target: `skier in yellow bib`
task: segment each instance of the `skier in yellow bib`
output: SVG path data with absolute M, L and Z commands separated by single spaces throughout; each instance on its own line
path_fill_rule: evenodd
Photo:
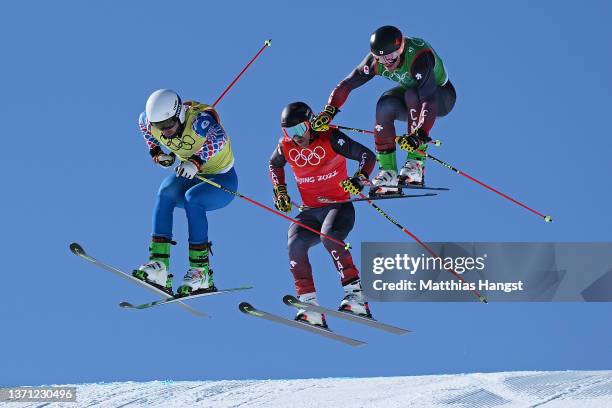
M 237 176 L 233 166 L 234 160 L 229 137 L 221 124 L 219 116 L 212 106 L 193 101 L 182 102 L 176 91 L 161 89 L 152 93 L 146 102 L 146 110 L 140 115 L 139 126 L 149 148 L 149 152 L 154 162 L 163 167 L 171 167 L 178 157 L 179 163 L 174 172 L 163 180 L 158 192 L 153 214 L 153 229 L 149 260 L 132 273 L 135 277 L 172 294 L 172 277 L 169 260 L 172 241 L 173 212 L 176 207 L 184 208 L 187 216 L 189 235 L 189 268 L 176 295 L 183 296 L 216 290 L 209 262 L 211 244 L 208 238 L 207 212 L 219 209 L 228 205 L 235 197 L 198 179 L 196 175 L 201 175 L 232 190 L 237 190 Z

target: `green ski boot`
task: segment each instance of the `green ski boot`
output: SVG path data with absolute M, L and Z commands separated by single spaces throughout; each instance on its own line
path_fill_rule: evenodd
M 169 266 L 170 248 L 175 242 L 162 237 L 153 237 L 149 249 L 150 254 L 148 262 L 142 265 L 137 269 L 132 271 L 133 276 L 157 288 L 162 290 L 170 295 L 173 295 L 172 282 L 173 275 L 169 273 Z
M 213 282 L 213 272 L 210 268 L 209 263 L 209 251 L 212 255 L 211 247 L 213 243 L 209 243 L 197 245 L 189 244 L 189 261 L 190 267 L 181 284 L 177 291 L 177 296 L 187 296 L 202 293 L 213 292 L 217 290 Z
M 370 195 L 396 194 L 400 192 L 398 186 L 398 180 L 396 156 L 396 151 L 390 151 L 388 152 L 377 152 L 377 158 L 380 170 L 378 174 L 373 178 L 372 182 L 373 186 L 370 192 Z

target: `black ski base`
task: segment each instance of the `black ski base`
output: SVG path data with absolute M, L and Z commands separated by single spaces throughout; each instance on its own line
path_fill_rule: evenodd
M 418 190 L 426 190 L 443 191 L 447 191 L 451 190 L 449 188 L 441 187 L 434 187 L 424 186 L 409 184 L 401 184 L 401 183 L 397 185 L 399 189 Z
M 398 193 L 378 194 L 372 195 L 371 191 L 368 197 L 359 197 L 353 198 L 346 200 L 337 201 L 324 199 L 319 199 L 320 203 L 331 204 L 339 204 L 351 202 L 369 201 L 390 199 L 394 199 L 413 198 L 434 196 L 438 194 L 434 193 L 414 194 L 404 194 L 400 192 Z
M 397 192 L 392 192 L 394 191 L 383 193 L 378 193 L 378 187 L 372 187 L 368 192 L 369 197 L 378 199 L 386 197 L 396 198 L 397 195 L 400 199 L 404 195 L 403 190 L 418 190 L 441 191 L 449 191 L 449 188 L 439 187 L 418 186 L 414 185 L 398 184 L 397 188 Z

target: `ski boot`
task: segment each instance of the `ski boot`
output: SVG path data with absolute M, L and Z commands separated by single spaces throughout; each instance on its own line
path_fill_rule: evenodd
M 405 164 L 400 171 L 400 175 L 399 179 L 401 184 L 423 187 L 424 185 L 424 164 L 423 160 L 408 158 Z
M 377 152 L 377 159 L 379 163 L 380 171 L 372 180 L 372 187 L 370 191 L 370 196 L 390 194 L 395 194 L 399 193 L 398 182 L 396 156 L 395 150 L 390 152 Z
M 304 309 L 299 309 L 294 319 L 294 320 L 315 326 L 318 326 L 323 328 L 328 329 L 328 326 L 324 314 L 312 311 L 308 311 Z M 314 291 L 313 293 L 304 294 L 298 296 L 299 301 L 305 303 L 313 304 L 319 306 L 316 295 Z
M 404 165 L 400 171 L 399 181 L 401 186 L 403 184 L 409 186 L 424 187 L 424 176 L 425 170 L 424 161 L 426 157 L 415 151 L 409 151 L 407 155 L 407 159 Z M 419 151 L 426 152 L 428 147 L 427 143 L 422 143 L 418 148 Z M 427 135 L 424 136 L 431 141 Z
M 132 271 L 132 276 L 149 284 L 173 296 L 172 281 L 173 275 L 169 273 L 169 264 L 170 248 L 175 242 L 163 237 L 153 237 L 149 249 L 150 254 L 148 262 L 142 265 L 137 269 Z
M 209 263 L 209 251 L 212 255 L 211 249 L 212 243 L 196 245 L 189 244 L 189 258 L 190 268 L 184 277 L 181 285 L 177 291 L 177 297 L 181 297 L 203 293 L 213 292 L 217 290 L 213 282 L 213 272 L 210 268 Z
M 340 305 L 338 310 L 344 312 L 368 318 L 372 318 L 368 303 L 364 298 L 361 285 L 360 280 L 350 283 L 343 286 L 345 295 Z

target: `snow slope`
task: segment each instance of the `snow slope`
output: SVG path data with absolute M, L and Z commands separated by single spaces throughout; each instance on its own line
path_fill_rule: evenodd
M 316 408 L 327 407 L 378 407 L 385 408 L 408 407 L 448 407 L 452 408 L 483 407 L 612 407 L 612 371 L 567 371 L 563 372 L 521 372 L 401 377 L 304 379 L 296 380 L 252 380 L 230 381 L 156 382 L 138 383 L 134 382 L 89 384 L 77 385 L 78 403 L 49 404 L 0 403 L 0 407 L 106 407 L 308 407 Z

